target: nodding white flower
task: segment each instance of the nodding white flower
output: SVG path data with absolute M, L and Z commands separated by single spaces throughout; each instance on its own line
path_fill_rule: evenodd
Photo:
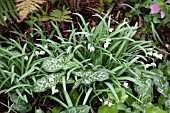
M 27 61 L 28 60 L 28 56 L 26 56 L 23 58 Z
M 114 30 L 114 28 L 109 28 L 109 32 L 113 32 Z
M 150 51 L 146 53 L 148 54 L 146 55 L 152 56 L 154 54 L 152 53 L 154 52 Z
M 56 90 L 56 86 L 52 86 L 52 95 L 59 92 L 57 88 Z
M 104 105 L 108 105 L 110 107 L 114 104 L 110 103 L 112 102 L 106 101 L 105 100 Z
M 158 59 L 162 59 L 163 57 L 163 55 L 162 54 L 154 53 L 153 52 L 153 56 L 157 58 Z
M 108 104 L 109 108 L 110 107 L 113 105 L 110 101 Z
M 160 54 L 159 53 L 158 58 L 162 60 L 163 56 L 164 55 Z
M 151 64 L 146 64 L 144 68 L 145 68 L 145 70 L 151 66 Z
M 104 102 L 103 101 L 100 97 L 99 100 L 100 102 Z
M 110 43 L 111 41 L 111 39 L 106 39 L 106 43 Z
M 54 83 L 54 78 L 52 77 L 50 77 L 49 80 L 50 83 Z
M 7 17 L 5 16 L 3 16 L 5 22 L 7 19 Z
M 150 51 L 153 51 L 153 48 L 149 48 L 146 50 Z
M 123 82 L 125 83 L 123 84 L 125 88 L 128 88 L 128 83 L 127 82 Z
M 44 47 L 45 48 L 47 49 L 48 47 L 47 43 Z
M 111 43 L 111 39 L 106 39 L 106 41 L 104 45 L 105 50 L 107 47 L 108 49 L 109 44 L 111 44 L 110 41 Z
M 39 51 L 35 51 L 35 55 L 38 56 L 39 55 Z
M 39 53 L 40 55 L 44 55 L 45 53 L 45 51 L 40 51 Z
M 96 49 L 92 46 L 88 49 L 90 49 L 90 52 L 94 52 L 95 50 Z
M 144 68 L 145 68 L 145 70 L 150 67 L 153 66 L 151 67 L 156 67 L 156 64 L 154 63 L 150 63 L 152 64 L 146 64 Z
M 156 67 L 156 64 L 155 63 L 151 63 L 151 66 Z
M 107 43 L 105 43 L 104 46 L 105 49 L 108 48 L 109 44 Z
M 104 104 L 104 105 L 108 105 L 109 101 L 105 101 Z

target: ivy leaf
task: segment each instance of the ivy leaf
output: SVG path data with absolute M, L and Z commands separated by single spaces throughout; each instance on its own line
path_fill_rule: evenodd
M 30 12 L 32 12 L 39 9 L 37 8 L 40 8 L 40 5 L 38 4 L 42 4 L 46 2 L 46 0 L 17 0 L 15 1 L 19 4 L 16 5 L 17 9 L 17 11 L 21 11 L 19 13 L 19 18 L 21 19 L 17 21 L 20 22 L 24 20 Z

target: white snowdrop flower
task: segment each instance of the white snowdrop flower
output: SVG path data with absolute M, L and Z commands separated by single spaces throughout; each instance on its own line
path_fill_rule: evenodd
M 151 63 L 151 66 L 156 67 L 156 64 L 155 63 Z
M 105 49 L 108 48 L 109 44 L 107 43 L 105 43 L 104 46 Z
M 52 77 L 50 77 L 49 80 L 50 83 L 54 83 L 54 78 Z
M 7 17 L 5 16 L 3 16 L 5 22 L 7 19 Z
M 128 83 L 127 82 L 123 82 L 125 83 L 123 84 L 125 88 L 128 88 Z
M 110 107 L 113 105 L 110 101 L 108 104 L 109 108 Z
M 106 43 L 110 42 L 109 43 L 112 41 L 110 40 L 112 39 L 106 39 Z
M 170 45 L 169 44 L 165 44 L 165 47 L 168 48 L 170 47 Z
M 149 48 L 146 50 L 150 51 L 153 51 L 153 48 Z
M 156 52 L 157 53 L 153 53 L 153 56 L 157 58 L 158 57 L 158 53 Z
M 100 97 L 99 100 L 100 102 L 104 102 L 103 101 Z
M 163 57 L 162 53 L 161 55 L 160 53 L 158 56 L 159 59 L 162 59 Z
M 162 54 L 154 53 L 153 52 L 153 56 L 157 58 L 158 59 L 162 59 L 163 57 L 163 55 Z
M 47 49 L 48 47 L 47 43 L 44 47 L 45 48 Z
M 104 104 L 104 105 L 108 105 L 109 103 L 109 101 L 105 101 Z
M 111 44 L 110 41 L 111 43 L 111 39 L 106 39 L 106 41 L 104 45 L 105 50 L 107 47 L 108 49 L 109 44 Z
M 58 89 L 54 89 L 56 88 L 56 86 L 52 86 L 52 95 L 56 93 L 58 93 Z
M 113 32 L 114 30 L 114 28 L 109 28 L 109 32 Z
M 27 61 L 28 60 L 28 56 L 26 56 L 23 58 Z
M 39 51 L 35 51 L 35 55 L 39 56 L 37 55 L 39 55 Z
M 40 55 L 44 55 L 45 53 L 45 51 L 40 51 L 39 53 Z
M 89 52 L 94 52 L 95 50 L 95 49 L 92 45 L 89 50 L 91 51 Z
M 145 70 L 151 66 L 151 64 L 146 64 L 144 68 L 145 68 Z
M 148 54 L 146 55 L 152 56 L 153 54 L 153 52 L 151 51 L 146 53 Z

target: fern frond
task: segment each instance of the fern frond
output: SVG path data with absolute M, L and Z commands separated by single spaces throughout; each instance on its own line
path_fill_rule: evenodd
M 53 10 L 50 14 L 51 18 L 51 20 L 55 21 L 64 22 L 71 22 L 72 18 L 69 16 L 71 13 L 71 11 L 67 9 L 66 10 L 64 6 L 62 10 L 57 9 Z
M 19 10 L 19 19 L 21 19 L 17 21 L 20 22 L 24 20 L 30 12 L 32 12 L 38 10 L 39 7 L 40 9 L 40 5 L 41 5 L 47 1 L 45 0 L 17 0 L 15 1 L 19 4 L 16 5 L 17 9 L 18 12 Z
M 0 0 L 0 24 L 4 26 L 7 26 L 6 20 L 13 21 L 13 19 L 17 19 L 15 20 L 19 19 L 17 17 L 18 14 L 15 6 L 15 2 L 12 0 Z

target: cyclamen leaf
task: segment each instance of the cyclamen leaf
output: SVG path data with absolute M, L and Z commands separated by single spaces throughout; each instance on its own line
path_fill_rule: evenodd
M 19 19 L 18 22 L 22 22 L 27 16 L 30 12 L 32 12 L 36 10 L 38 10 L 38 8 L 40 8 L 39 4 L 42 4 L 46 2 L 46 0 L 17 0 L 15 1 L 19 4 L 16 5 L 17 9 L 17 11 L 20 11 L 19 14 L 20 21 Z

